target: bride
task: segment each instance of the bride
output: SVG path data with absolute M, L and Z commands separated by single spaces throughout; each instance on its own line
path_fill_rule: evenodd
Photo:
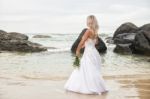
M 80 57 L 80 50 L 83 46 L 85 47 L 83 55 L 80 62 L 80 68 L 75 68 L 70 77 L 66 83 L 64 87 L 67 91 L 71 91 L 79 93 L 88 94 L 100 94 L 104 92 L 107 92 L 107 89 L 103 78 L 101 74 L 101 58 L 98 51 L 97 50 L 95 46 L 96 42 L 97 44 L 98 30 L 99 28 L 97 20 L 95 16 L 93 15 L 91 15 L 87 17 L 87 24 L 88 28 L 82 37 L 82 38 L 77 48 L 76 52 L 76 56 L 79 57 Z

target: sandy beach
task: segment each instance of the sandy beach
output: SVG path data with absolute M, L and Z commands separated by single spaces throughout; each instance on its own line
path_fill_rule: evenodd
M 62 76 L 56 77 L 45 77 L 37 78 L 27 77 L 18 78 L 14 80 L 14 78 L 8 78 L 1 76 L 0 77 L 0 99 L 150 99 L 150 78 L 149 74 L 138 74 L 136 75 L 130 75 L 104 76 L 105 79 L 109 89 L 109 92 L 101 95 L 87 95 L 70 92 L 65 91 L 63 87 L 68 77 L 68 76 L 60 77 Z

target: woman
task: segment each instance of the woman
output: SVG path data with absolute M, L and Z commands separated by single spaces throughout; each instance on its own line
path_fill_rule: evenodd
M 76 68 L 72 73 L 70 77 L 65 85 L 65 89 L 68 91 L 71 91 L 86 94 L 100 94 L 107 91 L 104 80 L 103 79 L 100 71 L 101 67 L 101 58 L 99 54 L 99 53 L 95 47 L 96 41 L 97 43 L 98 31 L 99 28 L 98 23 L 96 17 L 93 15 L 91 15 L 87 17 L 87 24 L 88 28 L 84 34 L 77 48 L 76 52 L 76 56 L 79 57 L 80 57 L 80 50 L 83 46 L 85 47 L 83 55 L 81 59 L 80 66 L 80 68 Z

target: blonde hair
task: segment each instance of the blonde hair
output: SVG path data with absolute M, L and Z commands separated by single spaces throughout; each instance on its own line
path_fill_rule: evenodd
M 98 22 L 95 16 L 93 15 L 89 15 L 87 18 L 87 26 L 92 29 L 96 37 L 97 35 L 98 37 L 98 33 L 99 27 Z

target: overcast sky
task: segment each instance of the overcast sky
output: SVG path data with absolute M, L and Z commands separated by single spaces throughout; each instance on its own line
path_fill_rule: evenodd
M 86 17 L 91 14 L 94 14 L 97 18 L 99 22 L 100 28 L 100 32 L 114 32 L 117 27 L 121 24 L 125 22 L 129 22 L 129 21 L 134 23 L 138 26 L 140 26 L 147 23 L 150 23 L 150 0 L 0 0 L 0 29 L 2 29 L 8 31 L 15 31 L 25 33 L 57 33 L 79 33 L 85 26 L 86 28 Z

